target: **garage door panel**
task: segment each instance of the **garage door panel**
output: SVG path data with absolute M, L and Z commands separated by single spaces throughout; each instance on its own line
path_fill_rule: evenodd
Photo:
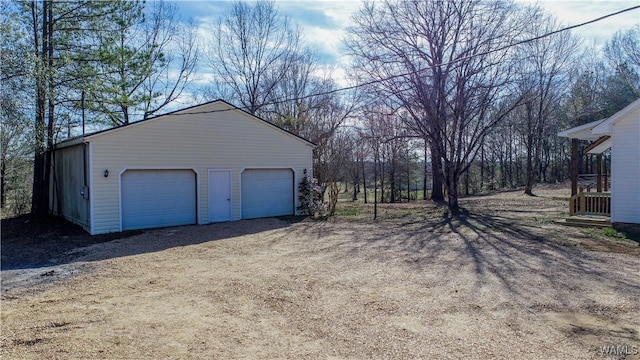
M 138 229 L 192 224 L 196 223 L 196 190 L 195 173 L 190 170 L 127 170 L 121 177 L 122 221 L 123 230 Z
M 242 217 L 246 219 L 275 216 L 292 215 L 294 212 L 294 195 L 293 172 L 288 169 L 252 169 L 246 170 L 242 173 Z

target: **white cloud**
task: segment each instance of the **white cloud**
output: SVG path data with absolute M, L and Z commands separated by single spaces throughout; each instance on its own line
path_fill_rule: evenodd
M 305 26 L 303 30 L 305 42 L 313 49 L 323 54 L 329 55 L 332 60 L 338 60 L 342 55 L 340 51 L 341 44 L 341 40 L 344 35 L 344 30 L 335 30 L 323 28 L 316 26 Z
M 329 0 L 297 1 L 281 0 L 277 2 L 281 10 L 302 28 L 306 43 L 313 49 L 319 52 L 326 59 L 328 67 L 333 65 L 332 76 L 339 86 L 347 86 L 345 71 L 345 67 L 349 64 L 349 57 L 342 54 L 342 40 L 346 34 L 346 29 L 351 23 L 351 18 L 361 5 L 361 1 L 341 1 Z
M 567 1 L 553 0 L 555 1 L 540 1 L 537 3 L 548 12 L 553 15 L 565 26 L 574 25 L 595 19 L 602 16 L 635 6 L 639 5 L 637 0 L 630 1 L 626 0 L 612 1 L 597 1 L 593 0 L 587 1 L 583 0 Z M 572 32 L 583 38 L 588 45 L 602 46 L 615 32 L 628 29 L 634 26 L 640 26 L 640 9 L 636 9 L 572 30 Z

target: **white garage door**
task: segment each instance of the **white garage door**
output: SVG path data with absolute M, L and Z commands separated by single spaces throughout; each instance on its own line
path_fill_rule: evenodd
M 196 223 L 196 180 L 195 173 L 190 170 L 128 170 L 121 175 L 122 224 L 123 230 L 139 229 L 194 224 Z
M 241 188 L 242 214 L 242 218 L 246 219 L 266 217 L 288 215 L 294 214 L 294 191 L 293 172 L 288 169 L 251 169 L 242 172 Z

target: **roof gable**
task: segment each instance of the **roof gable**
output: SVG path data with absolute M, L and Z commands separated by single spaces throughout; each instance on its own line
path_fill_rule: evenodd
M 213 113 L 227 111 L 233 111 L 242 114 L 244 118 L 261 123 L 272 129 L 314 148 L 315 144 L 304 138 L 279 127 L 265 120 L 234 106 L 223 100 L 217 100 L 185 108 L 139 121 L 99 131 L 81 136 L 68 139 L 56 144 L 56 147 L 64 147 L 71 146 L 101 136 L 108 135 L 115 132 L 124 131 L 133 127 L 151 123 L 155 121 L 165 119 L 170 116 Z M 215 109 L 221 105 L 224 109 Z
M 612 131 L 612 126 L 619 121 L 625 119 L 636 110 L 640 108 L 640 99 L 638 99 L 633 102 L 607 119 L 598 120 L 579 126 L 557 133 L 558 136 L 574 139 L 587 140 L 595 140 L 604 135 L 611 135 Z M 636 120 L 640 121 L 640 117 Z

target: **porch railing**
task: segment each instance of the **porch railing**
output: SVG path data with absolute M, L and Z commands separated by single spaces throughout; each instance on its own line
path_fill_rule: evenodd
M 569 208 L 569 216 L 578 215 L 595 215 L 610 216 L 611 212 L 611 194 L 607 192 L 581 192 L 570 197 Z

